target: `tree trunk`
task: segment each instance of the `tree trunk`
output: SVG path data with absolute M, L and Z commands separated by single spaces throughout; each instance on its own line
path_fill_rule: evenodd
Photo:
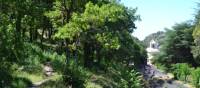
M 21 21 L 22 17 L 21 19 L 21 14 L 18 13 L 17 15 L 16 22 L 16 34 L 17 42 L 21 37 Z
M 51 40 L 52 30 L 52 28 L 49 28 L 48 33 L 48 39 Z
M 43 42 L 44 36 L 43 38 L 45 30 L 43 27 L 42 32 L 42 34 L 40 39 L 41 41 L 40 42 L 42 50 L 43 48 Z
M 36 40 L 37 42 L 38 33 L 36 28 L 35 30 L 32 31 L 34 31 L 33 40 Z
M 29 30 L 30 40 L 31 43 L 33 40 L 33 32 L 31 27 Z
M 26 32 L 25 28 L 23 28 L 22 35 L 23 39 L 25 36 L 25 32 Z
M 84 66 L 87 67 L 91 67 L 92 66 L 92 62 L 91 51 L 92 50 L 90 44 L 86 43 L 84 45 Z
M 96 49 L 96 54 L 97 62 L 98 66 L 100 66 L 101 60 L 100 49 L 101 51 L 100 46 L 96 45 L 97 46 Z

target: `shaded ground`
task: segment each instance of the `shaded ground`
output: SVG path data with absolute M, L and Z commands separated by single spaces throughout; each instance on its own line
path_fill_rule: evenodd
M 184 84 L 185 83 L 178 81 L 172 79 L 174 78 L 170 75 L 164 72 L 162 72 L 158 69 L 156 68 L 152 65 L 146 65 L 148 66 L 144 66 L 146 67 L 141 70 L 141 71 L 146 81 L 147 79 L 148 83 L 148 84 L 150 88 L 192 88 L 190 87 L 188 86 L 190 85 Z

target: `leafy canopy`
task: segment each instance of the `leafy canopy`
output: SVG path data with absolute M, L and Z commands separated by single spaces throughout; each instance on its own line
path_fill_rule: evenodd
M 119 39 L 117 34 L 119 34 L 119 32 L 126 29 L 128 31 L 127 29 L 136 27 L 134 26 L 136 25 L 126 26 L 127 25 L 124 26 L 120 23 L 124 23 L 129 20 L 128 18 L 130 17 L 128 13 L 126 12 L 126 8 L 118 4 L 114 3 L 104 4 L 100 6 L 94 4 L 90 2 L 86 4 L 86 7 L 84 13 L 80 14 L 76 13 L 73 13 L 72 17 L 69 23 L 68 23 L 62 27 L 60 27 L 58 32 L 55 35 L 55 37 L 63 39 L 75 40 L 78 38 L 83 42 L 87 42 L 96 41 L 101 43 L 105 47 L 110 48 L 114 48 L 116 49 L 120 47 L 119 44 Z M 134 21 L 131 20 L 134 25 Z

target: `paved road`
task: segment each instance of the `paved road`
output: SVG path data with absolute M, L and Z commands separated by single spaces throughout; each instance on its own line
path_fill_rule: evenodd
M 144 77 L 148 82 L 148 83 L 150 86 L 150 88 L 191 88 L 187 86 L 189 85 L 187 85 L 182 83 L 183 82 L 176 81 L 171 78 L 170 77 L 170 76 L 163 72 L 162 72 L 156 68 L 152 65 L 148 65 L 144 67 L 146 68 L 144 69 L 142 69 L 142 74 L 143 72 Z

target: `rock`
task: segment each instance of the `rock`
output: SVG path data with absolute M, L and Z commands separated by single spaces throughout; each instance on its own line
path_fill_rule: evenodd
M 44 67 L 44 71 L 46 76 L 52 76 L 53 72 L 53 70 L 51 66 L 50 62 L 47 62 L 45 66 Z

